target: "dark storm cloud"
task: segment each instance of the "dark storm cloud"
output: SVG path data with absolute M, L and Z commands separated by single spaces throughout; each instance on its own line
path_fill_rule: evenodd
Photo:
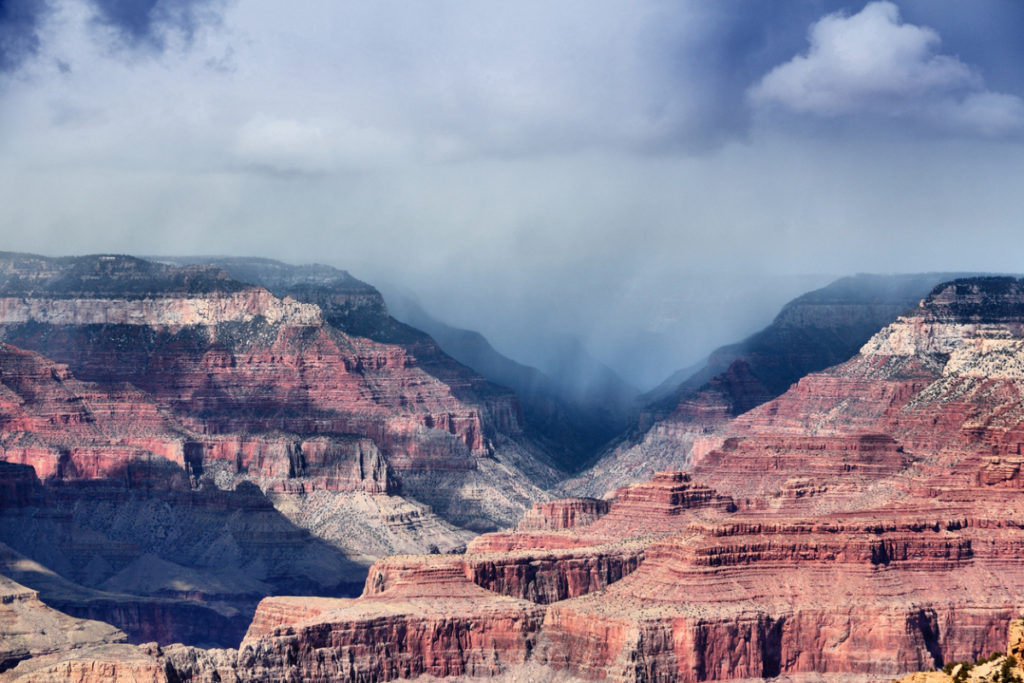
M 694 101 L 691 119 L 678 119 L 663 138 L 652 140 L 651 150 L 660 153 L 692 150 L 709 151 L 727 140 L 746 134 L 750 121 L 750 112 L 746 102 L 746 88 L 768 69 L 800 46 L 807 26 L 818 14 L 817 3 L 801 3 L 790 5 L 741 0 L 726 0 L 704 5 L 699 13 L 701 29 L 693 31 L 693 17 L 677 10 L 668 12 L 651 31 L 652 42 L 650 63 L 666 71 L 664 99 Z
M 119 39 L 131 47 L 146 47 L 163 50 L 170 33 L 177 33 L 187 41 L 191 40 L 200 25 L 218 21 L 223 4 L 222 0 L 89 0 L 95 10 L 97 22 L 112 29 Z
M 9 72 L 20 66 L 22 62 L 38 52 L 40 45 L 39 31 L 41 22 L 50 9 L 46 0 L 0 0 L 0 72 Z
M 991 89 L 1020 95 L 1024 94 L 1024 83 L 1021 78 L 1021 65 L 1024 61 L 1024 2 L 1011 1 L 967 2 L 960 0 L 902 0 L 899 4 L 904 20 L 908 23 L 929 26 L 938 32 L 941 37 L 944 51 L 978 68 L 984 76 L 985 82 Z

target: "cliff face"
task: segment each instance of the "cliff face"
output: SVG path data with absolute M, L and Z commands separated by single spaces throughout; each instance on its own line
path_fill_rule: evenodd
M 0 438 L 0 455 L 7 462 L 31 465 L 41 479 L 65 482 L 142 476 L 139 464 L 155 456 L 179 466 L 184 472 L 174 478 L 179 489 L 195 485 L 206 469 L 213 468 L 237 476 L 244 475 L 277 491 L 316 489 L 387 493 L 397 489 L 391 471 L 373 441 L 364 438 L 329 436 L 298 437 L 272 433 L 261 436 L 237 434 L 210 435 L 187 427 L 147 393 L 128 386 L 79 382 L 65 365 L 56 364 L 39 355 L 4 344 L 0 346 L 0 382 L 3 392 L 0 398 L 0 419 L 4 425 Z M 158 488 L 172 486 L 169 481 Z
M 544 493 L 531 480 L 552 481 L 555 472 L 537 458 L 541 453 L 522 437 L 515 398 L 445 358 L 425 336 L 390 320 L 376 291 L 363 284 L 294 278 L 284 285 L 297 296 L 279 296 L 208 266 L 175 266 L 116 256 L 57 259 L 9 254 L 0 256 L 0 337 L 22 345 L 0 344 L 0 540 L 38 569 L 28 572 L 13 558 L 6 568 L 58 608 L 76 616 L 102 619 L 121 627 L 133 642 L 237 645 L 260 598 L 277 593 L 352 595 L 363 583 L 368 567 L 379 557 L 397 552 L 448 552 L 463 548 L 473 534 L 438 517 L 421 499 L 454 521 L 488 529 L 511 522 Z M 407 334 L 402 343 L 388 343 L 343 331 L 341 324 L 381 334 Z
M 1017 281 L 989 278 L 958 281 L 938 288 L 915 311 L 897 320 L 868 341 L 854 359 L 828 372 L 807 376 L 785 395 L 735 420 L 719 435 L 697 444 L 695 473 L 715 485 L 740 489 L 738 476 L 728 470 L 739 467 L 747 469 L 743 488 L 776 496 L 785 467 L 763 467 L 767 457 L 788 465 L 795 459 L 804 459 L 803 468 L 820 469 L 814 483 L 831 488 L 829 495 L 815 497 L 824 505 L 839 506 L 860 505 L 842 499 L 860 495 L 858 484 L 877 478 L 872 469 L 875 465 L 901 472 L 910 469 L 917 477 L 928 475 L 929 493 L 957 498 L 954 488 L 969 480 L 971 487 L 962 493 L 968 501 L 1012 485 L 1022 419 L 1016 397 L 1020 389 L 1021 318 L 1006 315 L 1020 297 Z M 997 309 L 978 309 L 970 300 L 995 296 L 998 291 Z M 891 455 L 875 459 L 870 450 L 890 450 Z M 849 448 L 850 439 L 857 439 L 857 448 Z M 950 308 L 962 311 L 951 317 Z
M 245 322 L 231 321 L 210 325 L 167 325 L 160 319 L 124 324 L 79 323 L 64 320 L 20 322 L 1 319 L 3 336 L 12 344 L 39 352 L 70 367 L 77 378 L 105 384 L 127 382 L 145 391 L 189 429 L 209 435 L 282 431 L 304 436 L 351 434 L 373 439 L 398 468 L 414 469 L 435 466 L 471 469 L 472 459 L 489 451 L 480 409 L 459 402 L 444 385 L 415 367 L 414 360 L 399 349 L 348 337 L 321 325 L 292 325 L 288 319 L 275 323 L 263 317 Z M 72 300 L 73 307 L 89 303 Z
M 822 671 L 885 675 L 979 657 L 999 648 L 1024 596 L 1024 575 L 1015 569 L 1021 504 L 1016 492 L 1019 414 L 1020 283 L 980 278 L 938 287 L 918 308 L 875 335 L 854 359 L 825 373 L 809 375 L 786 394 L 736 419 L 718 436 L 699 443 L 692 477 L 736 498 L 738 509 L 729 522 L 690 524 L 688 532 L 648 546 L 642 567 L 602 593 L 551 606 L 543 631 L 551 640 L 552 664 L 585 676 L 610 674 L 647 680 L 697 680 Z M 620 646 L 598 650 L 587 646 L 604 633 L 621 633 Z
M 374 287 L 351 276 L 348 272 L 321 265 L 294 266 L 266 259 L 240 258 L 188 258 L 169 260 L 195 267 L 216 267 L 238 281 L 264 288 L 283 300 L 300 302 L 317 308 L 330 326 L 354 338 L 361 338 L 404 350 L 418 368 L 444 383 L 456 398 L 482 406 L 489 419 L 499 431 L 516 432 L 521 428 L 518 402 L 510 392 L 487 382 L 481 376 L 456 362 L 441 350 L 435 340 L 419 329 L 408 326 L 391 317 L 382 296 Z
M 1024 302 L 1024 284 L 981 278 L 938 287 L 918 308 L 872 337 L 855 358 L 828 371 L 810 375 L 787 393 L 740 417 L 719 435 L 701 443 L 692 473 L 668 472 L 618 491 L 605 513 L 593 502 L 575 500 L 537 507 L 518 530 L 484 535 L 469 544 L 466 555 L 394 558 L 375 564 L 360 599 L 311 604 L 283 599 L 265 599 L 238 657 L 238 670 L 282 677 L 286 661 L 310 676 L 397 678 L 427 671 L 420 660 L 445 673 L 510 671 L 526 656 L 547 670 L 585 679 L 680 681 L 828 674 L 885 677 L 979 657 L 1001 648 L 1024 599 L 1024 574 L 1019 569 L 1024 523 L 1020 468 L 1024 334 L 1018 309 Z M 375 660 L 361 645 L 371 638 L 393 657 Z M 440 604 L 451 621 L 438 633 L 433 609 Z M 466 622 L 481 626 L 480 641 L 461 635 Z M 423 637 L 435 638 L 441 651 L 425 655 Z
M 690 468 L 694 443 L 726 426 L 733 418 L 784 393 L 803 376 L 850 359 L 873 334 L 919 302 L 937 284 L 952 277 L 946 273 L 905 276 L 878 276 L 862 275 L 841 279 L 819 290 L 805 294 L 786 305 L 770 326 L 738 344 L 722 347 L 711 354 L 702 368 L 672 385 L 657 388 L 646 396 L 647 405 L 636 426 L 618 443 L 612 444 L 584 474 L 561 483 L 560 490 L 568 494 L 598 496 L 609 494 L 617 487 L 653 476 L 657 470 Z
M 513 396 L 501 393 L 464 370 L 458 387 L 441 382 L 420 367 L 420 361 L 401 346 L 350 335 L 327 323 L 364 308 L 306 285 L 286 288 L 312 301 L 305 302 L 237 282 L 210 268 L 195 266 L 183 270 L 207 283 L 206 292 L 162 282 L 178 271 L 168 266 L 151 268 L 164 276 L 142 289 L 138 261 L 122 257 L 84 257 L 66 266 L 68 271 L 95 270 L 84 285 L 63 271 L 59 262 L 50 265 L 59 274 L 27 284 L 17 276 L 0 279 L 0 323 L 5 338 L 16 346 L 41 352 L 49 358 L 68 365 L 79 379 L 104 383 L 128 382 L 149 393 L 186 425 L 204 434 L 279 430 L 303 434 L 358 434 L 372 438 L 399 467 L 429 467 L 432 461 L 463 460 L 489 452 L 488 438 L 494 430 L 514 431 L 519 423 Z M 450 441 L 416 438 L 417 430 L 443 432 L 455 438 Z M 481 387 L 476 405 L 461 402 L 454 393 L 471 394 L 474 387 Z
M 511 676 L 532 666 L 545 677 L 647 681 L 691 681 L 823 674 L 882 678 L 976 658 L 1001 648 L 1024 600 L 1022 467 L 1024 440 L 1024 282 L 980 277 L 941 285 L 913 310 L 875 334 L 854 358 L 829 370 L 809 375 L 788 391 L 695 441 L 690 472 L 668 471 L 616 491 L 611 501 L 576 499 L 537 505 L 515 530 L 485 534 L 468 543 L 465 553 L 390 557 L 372 565 L 359 598 L 268 597 L 261 600 L 238 651 L 167 650 L 144 655 L 183 680 L 286 680 L 386 680 L 419 676 Z M 39 488 L 23 476 L 6 490 L 12 511 L 36 504 Z M 93 505 L 86 516 L 112 528 L 123 525 Z M 273 509 L 254 489 L 251 509 L 242 518 Z M 72 665 L 87 669 L 107 661 L 81 652 Z
M 525 434 L 519 399 L 508 390 L 494 385 L 447 355 L 429 335 L 391 318 L 379 291 L 345 272 L 320 265 L 294 266 L 263 259 L 197 258 L 171 260 L 178 263 L 203 264 L 223 270 L 239 281 L 265 287 L 276 296 L 318 306 L 330 328 L 342 332 L 353 344 L 370 344 L 400 354 L 406 368 L 381 368 L 381 386 L 372 386 L 370 397 L 375 403 L 397 396 L 397 405 L 386 406 L 387 413 L 415 413 L 382 438 L 369 434 L 380 445 L 389 463 L 395 465 L 404 493 L 428 505 L 447 520 L 478 531 L 514 524 L 524 509 L 545 495 L 534 485 L 549 486 L 558 478 L 560 444 L 536 436 L 531 425 Z M 431 403 L 426 393 L 441 385 L 440 410 L 424 416 Z M 371 380 L 363 364 L 354 371 Z M 341 425 L 360 433 L 361 426 Z M 353 411 L 365 410 L 356 404 Z
M 551 530 L 568 529 L 578 525 L 583 526 L 592 523 L 607 513 L 610 507 L 608 501 L 589 498 L 572 498 L 536 503 L 524 516 L 517 528 L 521 530 Z
M 1002 680 L 1010 683 L 1024 678 L 1024 666 L 1021 659 L 1024 654 L 1024 619 L 1015 619 L 1010 625 L 1005 650 L 996 651 L 989 656 L 975 661 L 948 662 L 941 671 L 918 672 L 903 678 L 899 683 L 979 683 L 986 681 Z
M 288 598 L 271 598 L 263 602 L 238 654 L 238 667 L 251 680 L 386 680 L 428 674 L 436 676 L 491 676 L 509 666 L 523 663 L 534 648 L 536 633 L 543 618 L 543 610 L 530 602 L 492 595 L 459 577 L 436 571 L 424 571 L 431 578 L 417 589 L 400 583 L 382 593 L 367 596 L 358 601 L 325 601 L 293 605 Z M 302 615 L 297 623 L 294 618 L 297 611 Z
M 72 618 L 48 607 L 39 600 L 37 593 L 5 577 L 0 576 L 0 633 L 4 634 L 0 642 L 0 674 L 16 666 L 20 661 L 56 652 L 67 651 L 94 645 L 121 642 L 126 639 L 124 634 L 108 624 Z
M 179 267 L 114 256 L 55 259 L 10 255 L 0 269 L 0 336 L 17 347 L 37 351 L 69 368 L 76 378 L 99 384 L 105 392 L 126 382 L 148 394 L 149 400 L 125 396 L 125 403 L 150 404 L 192 438 L 181 446 L 188 454 L 154 450 L 199 472 L 213 459 L 243 475 L 307 477 L 301 488 L 397 493 L 402 477 L 395 472 L 462 472 L 447 478 L 482 487 L 495 483 L 480 458 L 497 458 L 518 480 L 516 497 L 506 500 L 495 490 L 491 509 L 469 499 L 447 511 L 454 521 L 489 526 L 512 521 L 541 494 L 532 483 L 550 483 L 556 476 L 541 452 L 522 437 L 518 405 L 513 394 L 497 388 L 445 356 L 428 337 L 389 318 L 377 291 L 340 271 L 321 267 L 297 268 L 271 262 L 228 262 L 241 274 L 268 282 L 281 295 L 235 280 L 212 266 Z M 407 493 L 435 502 L 428 477 L 409 475 Z M 369 440 L 353 447 L 353 436 Z

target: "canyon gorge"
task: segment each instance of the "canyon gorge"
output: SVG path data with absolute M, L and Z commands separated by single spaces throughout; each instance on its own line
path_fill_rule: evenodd
M 377 290 L 340 270 L 255 259 L 142 259 L 118 256 L 51 258 L 5 253 L 0 270 L 0 681 L 377 681 L 410 678 L 529 680 L 699 681 L 782 677 L 786 680 L 888 680 L 1003 650 L 1024 607 L 1024 498 L 1024 280 L 957 275 L 851 277 L 792 301 L 764 332 L 714 353 L 701 369 L 658 390 L 619 416 L 632 426 L 588 453 L 558 445 L 559 433 L 570 439 L 587 421 L 561 408 L 527 419 L 517 394 L 452 358 L 430 336 L 392 318 Z

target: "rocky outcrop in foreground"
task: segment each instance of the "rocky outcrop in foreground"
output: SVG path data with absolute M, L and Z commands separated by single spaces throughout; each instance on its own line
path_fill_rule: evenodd
M 103 644 L 124 642 L 125 634 L 106 623 L 72 618 L 43 604 L 39 599 L 37 593 L 5 577 L 0 576 L 0 633 L 4 634 L 0 642 L 0 673 L 15 667 L 20 661 L 39 657 L 57 652 L 66 652 Z
M 902 678 L 898 683 L 977 683 L 993 681 L 1001 681 L 1005 683 L 1018 683 L 1024 679 L 1024 667 L 1021 662 L 1024 657 L 1024 619 L 1018 619 L 1011 622 L 1005 651 L 997 651 L 976 661 L 949 662 L 939 671 L 918 672 Z

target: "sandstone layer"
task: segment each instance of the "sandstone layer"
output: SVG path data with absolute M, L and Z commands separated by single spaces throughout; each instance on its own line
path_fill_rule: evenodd
M 804 378 L 788 391 L 693 441 L 690 472 L 667 471 L 617 490 L 608 501 L 580 498 L 535 505 L 517 529 L 481 535 L 459 554 L 401 555 L 375 561 L 358 598 L 265 597 L 237 650 L 141 649 L 140 672 L 154 660 L 178 680 L 386 680 L 417 677 L 511 676 L 530 670 L 573 680 L 686 681 L 764 678 L 860 680 L 886 679 L 985 656 L 1003 647 L 1024 603 L 1024 573 L 1019 569 L 1024 540 L 1024 407 L 1024 280 L 975 277 L 938 286 L 918 307 L 875 334 L 850 361 Z M 16 510 L 37 505 L 40 485 L 21 475 L 4 490 Z M 110 661 L 82 652 L 56 664 L 86 671 Z
M 549 485 L 558 477 L 543 450 L 523 435 L 516 396 L 489 383 L 445 355 L 429 337 L 390 318 L 377 291 L 343 272 L 323 267 L 295 267 L 273 262 L 225 262 L 240 276 L 266 283 L 275 290 L 240 281 L 214 266 L 175 266 L 113 256 L 54 259 L 8 255 L 0 270 L 0 328 L 0 339 L 66 365 L 77 379 L 96 383 L 104 389 L 127 385 L 146 393 L 158 412 L 186 435 L 153 451 L 177 461 L 194 476 L 213 466 L 268 489 L 276 486 L 295 492 L 326 490 L 399 493 L 419 499 L 456 524 L 482 529 L 512 524 L 531 503 L 545 496 L 536 484 Z M 17 461 L 35 464 L 31 451 Z M 279 480 L 304 477 L 301 485 Z M 474 489 L 487 491 L 483 498 L 473 497 Z M 438 492 L 439 478 L 450 487 Z

